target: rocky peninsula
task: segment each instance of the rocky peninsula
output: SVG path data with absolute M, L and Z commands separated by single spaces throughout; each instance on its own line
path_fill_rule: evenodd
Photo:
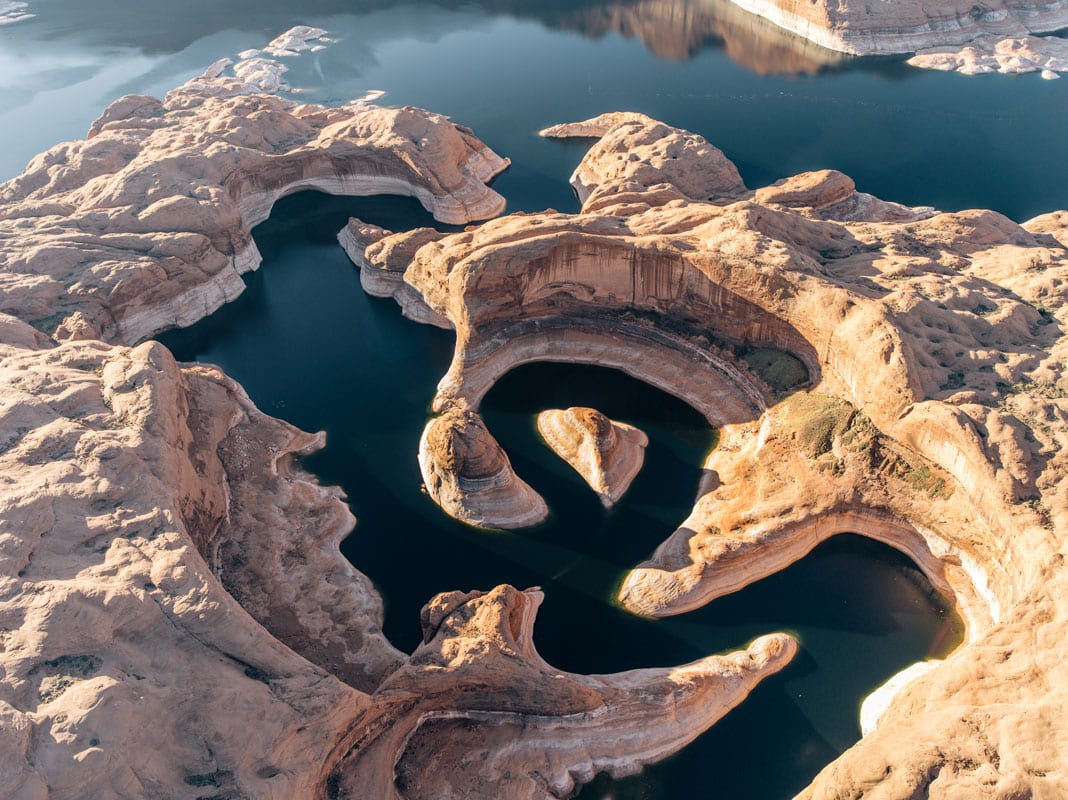
M 493 381 L 520 363 L 559 361 L 613 366 L 688 401 L 722 432 L 691 515 L 624 583 L 619 599 L 637 614 L 678 614 L 786 567 L 831 535 L 849 531 L 881 540 L 910 555 L 936 588 L 954 603 L 967 624 L 965 644 L 942 662 L 912 670 L 880 691 L 867 736 L 821 773 L 801 797 L 1056 796 L 1067 792 L 1062 757 L 1068 748 L 1060 715 L 1068 685 L 1061 644 L 1068 629 L 1068 574 L 1064 567 L 1068 422 L 1064 290 L 1068 272 L 1068 215 L 1059 211 L 1019 224 L 991 211 L 944 212 L 898 205 L 858 192 L 850 178 L 831 170 L 801 174 L 755 190 L 745 187 L 732 163 L 701 137 L 630 112 L 554 127 L 544 134 L 596 139 L 571 180 L 583 204 L 580 214 L 513 214 L 449 236 L 409 233 L 383 236 L 364 253 L 377 285 L 390 285 L 408 314 L 456 329 L 453 364 L 439 384 L 433 407 L 442 415 L 474 412 Z M 783 381 L 794 369 L 768 369 L 746 352 L 780 352 L 804 377 Z

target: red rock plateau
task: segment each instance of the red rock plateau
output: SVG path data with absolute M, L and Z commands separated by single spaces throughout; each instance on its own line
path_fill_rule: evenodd
M 801 174 L 755 190 L 745 187 L 734 165 L 704 139 L 636 114 L 622 113 L 549 129 L 544 135 L 596 138 L 571 181 L 582 202 L 581 213 L 513 214 L 449 236 L 427 230 L 369 236 L 361 249 L 357 222 L 345 232 L 370 288 L 398 299 L 409 317 L 456 329 L 454 361 L 438 387 L 433 407 L 442 415 L 473 414 L 492 383 L 516 365 L 539 360 L 612 366 L 690 402 L 721 432 L 692 513 L 649 559 L 628 575 L 619 597 L 635 613 L 658 616 L 684 612 L 786 567 L 834 534 L 853 531 L 890 544 L 911 556 L 966 621 L 965 642 L 945 660 L 906 671 L 865 705 L 866 736 L 818 775 L 801 798 L 1068 797 L 1068 729 L 1062 724 L 1068 695 L 1068 574 L 1064 556 L 1068 519 L 1068 393 L 1065 289 L 1068 278 L 1068 212 L 1049 213 L 1020 225 L 992 211 L 943 212 L 888 203 L 857 191 L 849 177 L 831 170 Z

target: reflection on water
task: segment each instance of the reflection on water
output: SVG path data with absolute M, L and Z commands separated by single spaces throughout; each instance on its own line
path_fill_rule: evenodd
M 702 458 L 715 441 L 702 416 L 678 400 L 621 373 L 585 366 L 534 363 L 511 371 L 486 395 L 482 411 L 488 427 L 505 447 L 518 474 L 545 496 L 552 513 L 547 524 L 516 532 L 477 531 L 448 518 L 421 492 L 416 449 L 436 382 L 449 366 L 453 334 L 405 320 L 393 301 L 370 298 L 360 290 L 357 273 L 332 238 L 350 214 L 397 231 L 430 222 L 413 200 L 394 198 L 344 199 L 308 193 L 285 198 L 255 234 L 265 261 L 244 295 L 195 327 L 161 337 L 180 359 L 216 362 L 241 382 L 261 409 L 309 430 L 326 429 L 327 447 L 304 462 L 326 482 L 344 487 L 358 521 L 342 552 L 383 592 L 387 636 L 409 652 L 420 642 L 419 609 L 436 592 L 498 585 L 543 586 L 546 597 L 534 631 L 536 646 L 550 664 L 573 672 L 596 673 L 683 663 L 738 647 L 764 633 L 786 629 L 799 637 L 803 650 L 792 665 L 760 686 L 751 698 L 676 757 L 627 781 L 598 780 L 582 797 L 689 798 L 699 791 L 758 800 L 779 800 L 801 789 L 820 768 L 859 738 L 858 707 L 865 694 L 911 662 L 942 654 L 959 643 L 960 623 L 908 560 L 883 545 L 849 536 L 837 537 L 789 569 L 692 613 L 659 621 L 627 614 L 613 599 L 625 571 L 648 555 L 688 513 L 699 481 Z M 538 439 L 533 415 L 544 408 L 587 404 L 644 429 L 651 437 L 644 468 L 620 503 L 607 512 L 581 478 Z
M 597 36 L 612 32 L 639 39 L 652 53 L 663 59 L 686 60 L 707 47 L 722 47 L 735 62 L 760 75 L 815 74 L 823 68 L 849 60 L 848 56 L 816 45 L 740 8 L 729 0 L 635 0 L 635 2 L 596 4 L 563 16 L 551 24 L 590 36 Z

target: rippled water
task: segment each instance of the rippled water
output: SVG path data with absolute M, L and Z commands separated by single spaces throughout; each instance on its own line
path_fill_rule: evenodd
M 513 533 L 484 534 L 447 520 L 420 492 L 415 450 L 430 398 L 451 354 L 451 334 L 405 321 L 392 302 L 368 298 L 332 236 L 350 213 L 396 230 L 428 220 L 413 202 L 394 199 L 342 200 L 303 195 L 286 199 L 256 234 L 266 261 L 241 298 L 195 328 L 163 337 L 180 358 L 214 361 L 240 380 L 261 408 L 305 428 L 327 430 L 329 447 L 306 462 L 324 481 L 344 486 L 360 522 L 344 553 L 375 580 L 386 600 L 386 633 L 403 649 L 418 642 L 418 609 L 434 592 L 509 582 L 547 589 L 535 639 L 547 660 L 565 669 L 588 672 L 677 663 L 735 647 L 768 630 L 793 630 L 803 643 L 802 656 L 679 756 L 625 781 L 600 780 L 582 793 L 590 798 L 787 797 L 858 737 L 857 705 L 866 693 L 908 663 L 952 648 L 960 626 L 907 559 L 865 540 L 840 536 L 785 572 L 691 614 L 654 622 L 633 618 L 610 601 L 623 571 L 642 558 L 682 519 L 693 499 L 701 457 L 715 439 L 700 417 L 678 402 L 618 374 L 538 364 L 512 372 L 485 398 L 484 415 L 522 475 L 547 497 L 554 514 L 547 526 Z M 574 0 L 496 0 L 409 5 L 389 2 L 198 0 L 184 2 L 28 0 L 35 17 L 0 26 L 0 177 L 15 175 L 32 155 L 57 140 L 80 137 L 106 104 L 124 93 L 162 94 L 218 58 L 254 48 L 297 22 L 325 27 L 341 41 L 287 62 L 299 98 L 330 104 L 381 88 L 386 103 L 424 105 L 469 125 L 514 165 L 494 183 L 514 210 L 577 209 L 566 179 L 587 145 L 538 139 L 534 132 L 545 125 L 620 109 L 634 109 L 701 133 L 736 162 L 751 187 L 806 169 L 834 167 L 854 176 L 859 188 L 887 199 L 944 208 L 992 207 L 1018 220 L 1068 205 L 1068 80 L 1045 82 L 1035 75 L 971 77 L 915 71 L 896 59 L 843 59 L 728 13 L 722 0 L 650 0 L 607 4 Z M 542 407 L 586 403 L 646 428 L 652 439 L 646 468 L 620 506 L 606 514 L 578 478 L 535 439 L 531 414 Z

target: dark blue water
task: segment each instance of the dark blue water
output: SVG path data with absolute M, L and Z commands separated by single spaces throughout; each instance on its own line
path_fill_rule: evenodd
M 413 201 L 397 198 L 343 199 L 308 193 L 284 199 L 255 234 L 265 260 L 243 296 L 199 325 L 161 337 L 180 359 L 216 362 L 242 383 L 262 409 L 310 430 L 327 430 L 327 448 L 304 461 L 324 482 L 343 486 L 358 519 L 355 533 L 343 543 L 343 554 L 373 579 L 386 601 L 386 635 L 408 652 L 419 642 L 418 610 L 435 592 L 509 584 L 544 587 L 546 599 L 535 630 L 536 645 L 550 663 L 572 672 L 597 673 L 676 664 L 744 646 L 760 634 L 786 629 L 799 637 L 803 650 L 793 665 L 764 684 L 745 704 L 675 758 L 624 781 L 598 780 L 582 797 L 687 798 L 713 774 L 724 797 L 781 798 L 801 789 L 819 769 L 858 738 L 858 704 L 872 689 L 912 662 L 947 652 L 959 641 L 960 623 L 912 564 L 893 550 L 858 537 L 841 536 L 779 575 L 682 617 L 653 621 L 632 616 L 614 603 L 621 578 L 683 520 L 694 500 L 703 457 L 716 441 L 702 416 L 678 400 L 611 369 L 550 364 L 527 365 L 507 374 L 486 396 L 482 410 L 488 426 L 508 452 L 518 473 L 546 497 L 552 512 L 547 524 L 517 532 L 482 532 L 450 520 L 422 493 L 415 455 L 434 389 L 451 357 L 452 333 L 406 321 L 392 301 L 369 298 L 359 288 L 358 274 L 332 238 L 350 214 L 395 230 L 431 222 Z M 533 416 L 543 408 L 589 405 L 639 426 L 651 436 L 645 466 L 624 499 L 608 513 L 581 479 L 537 439 Z

